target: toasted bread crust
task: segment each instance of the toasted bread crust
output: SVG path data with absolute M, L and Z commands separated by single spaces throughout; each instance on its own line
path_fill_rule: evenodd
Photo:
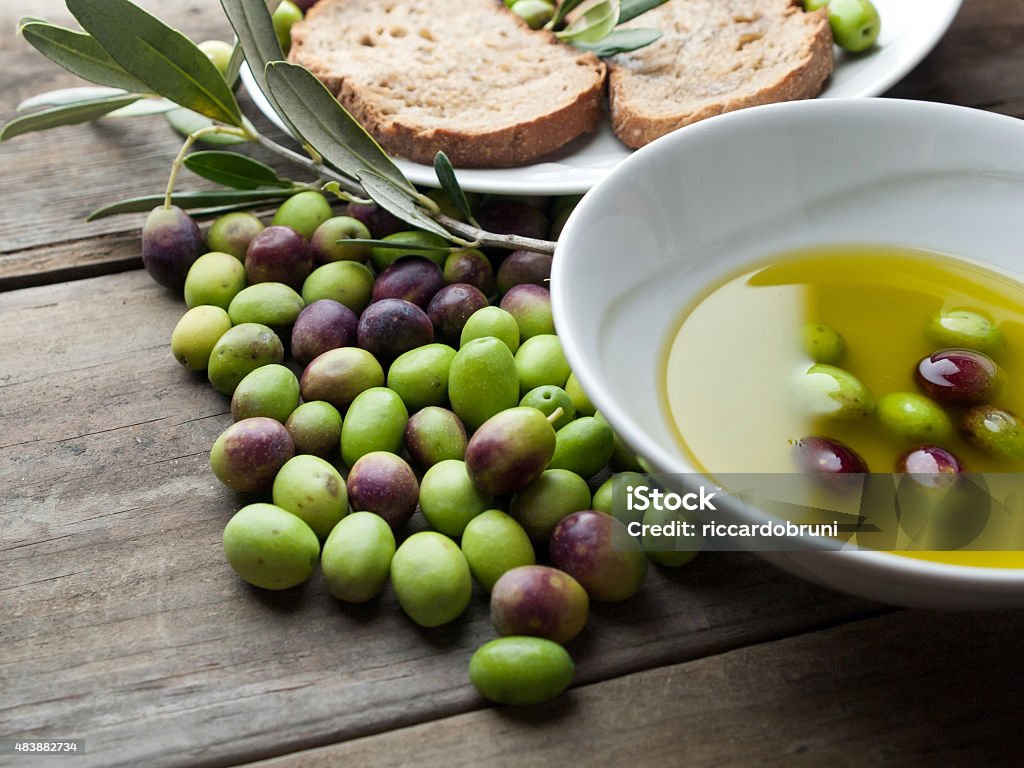
M 456 167 L 509 167 L 531 163 L 597 127 L 602 117 L 606 67 L 598 57 L 565 46 L 549 33 L 533 31 L 495 0 L 464 0 L 458 5 L 445 4 L 424 15 L 428 0 L 321 0 L 294 29 L 290 59 L 309 68 L 389 153 L 430 165 L 438 151 L 444 151 Z M 422 92 L 412 71 L 419 65 L 436 74 L 421 81 L 443 90 L 449 79 L 438 72 L 438 67 L 451 74 L 450 100 L 439 97 L 435 111 L 413 92 Z M 447 15 L 458 12 L 468 27 L 479 18 L 481 28 L 467 53 L 453 55 L 451 42 L 474 32 L 460 29 Z M 493 48 L 511 51 L 508 68 L 486 66 L 486 54 Z M 503 99 L 517 99 L 513 110 L 479 108 L 488 101 L 499 105 Z M 378 6 L 382 15 L 369 33 L 354 26 L 374 17 Z M 477 90 L 471 103 L 464 104 L 468 78 Z M 538 94 L 529 87 L 534 76 L 545 84 Z M 388 28 L 410 29 L 397 38 L 387 35 Z M 383 86 L 377 77 L 386 70 Z M 408 54 L 404 67 L 398 59 Z M 355 19 L 346 30 L 347 18 Z
M 691 57 L 702 52 L 708 59 L 719 58 L 723 36 L 694 43 L 701 29 L 687 29 L 686 6 L 707 5 L 708 0 L 673 0 L 643 17 L 645 25 L 658 27 L 666 33 L 664 38 L 648 48 L 612 58 L 609 62 L 609 94 L 612 127 L 618 138 L 630 147 L 638 148 L 678 128 L 716 115 L 750 106 L 815 97 L 819 94 L 834 65 L 833 40 L 824 9 L 806 14 L 796 0 L 719 0 L 719 6 L 737 5 L 734 33 L 744 60 L 743 65 L 754 74 L 769 42 L 788 48 L 777 75 L 768 82 L 757 82 L 757 78 L 748 78 L 743 85 L 723 93 L 710 95 L 698 93 L 679 72 L 687 64 L 658 65 L 658 57 L 665 57 L 667 52 L 688 47 Z M 752 5 L 759 5 L 779 17 L 763 24 L 760 38 L 743 31 L 742 25 L 752 23 L 744 16 Z M 677 89 L 671 100 L 652 99 L 648 81 L 651 77 L 674 78 Z M 747 37 L 752 49 L 746 54 Z M 756 22 L 765 22 L 764 17 L 758 16 Z

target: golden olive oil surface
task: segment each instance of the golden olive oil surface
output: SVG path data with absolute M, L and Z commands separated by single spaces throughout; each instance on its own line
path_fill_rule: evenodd
M 796 395 L 793 381 L 813 363 L 802 347 L 801 330 L 805 323 L 825 323 L 840 331 L 846 342 L 846 355 L 835 364 L 857 376 L 877 399 L 891 392 L 920 392 L 913 378 L 918 361 L 939 349 L 924 333 L 934 315 L 944 310 L 969 309 L 990 317 L 1002 331 L 1006 344 L 992 356 L 1005 374 L 1004 384 L 993 403 L 1024 416 L 1024 286 L 1012 277 L 946 255 L 912 249 L 844 246 L 789 253 L 750 269 L 718 285 L 684 313 L 667 349 L 663 397 L 684 453 L 706 474 L 793 472 L 792 446 L 801 437 L 820 435 L 844 442 L 862 456 L 871 472 L 894 473 L 899 455 L 916 445 L 886 433 L 872 415 L 846 424 L 809 415 Z M 978 451 L 957 434 L 942 443 L 972 472 L 1024 472 L 1024 462 L 1002 461 Z M 980 564 L 978 553 L 940 554 L 942 560 Z M 956 426 L 964 409 L 945 408 Z M 1008 553 L 1017 565 L 1024 565 L 1024 557 Z

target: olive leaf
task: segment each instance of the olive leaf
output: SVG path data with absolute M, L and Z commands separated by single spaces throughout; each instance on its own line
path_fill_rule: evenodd
M 147 85 L 124 70 L 103 48 L 92 36 L 57 25 L 23 18 L 20 25 L 20 31 L 25 40 L 49 59 L 71 73 L 96 84 L 121 89 L 125 91 L 147 93 L 150 89 Z
M 618 23 L 622 24 L 631 20 L 654 8 L 664 4 L 668 0 L 620 0 L 620 10 Z
M 357 170 L 357 179 L 370 198 L 383 208 L 402 220 L 447 239 L 452 239 L 452 235 L 421 210 L 405 188 L 399 187 L 391 180 L 371 170 Z
M 565 18 L 572 10 L 587 0 L 563 0 L 557 7 L 554 15 L 550 21 L 545 25 L 545 29 L 553 29 L 563 22 Z
M 266 3 L 255 0 L 221 0 L 221 5 L 235 33 L 251 74 L 259 89 L 294 136 L 299 133 L 284 110 L 278 104 L 267 83 L 266 74 L 266 66 L 271 62 L 283 60 L 285 57 L 273 26 L 271 10 L 277 4 L 272 0 Z M 236 64 L 236 57 L 232 55 L 231 66 Z M 240 69 L 241 61 L 237 62 Z
M 54 90 L 40 93 L 26 99 L 17 105 L 16 110 L 20 112 L 43 108 L 63 106 L 110 97 L 123 96 L 128 94 L 124 89 L 98 86 L 82 86 Z
M 118 96 L 111 96 L 59 106 L 22 116 L 9 121 L 0 132 L 0 142 L 25 133 L 91 121 L 135 102 L 143 97 L 137 94 L 127 94 Z
M 248 207 L 257 207 L 276 203 L 301 190 L 296 189 L 220 190 L 174 193 L 171 198 L 171 203 L 186 210 L 234 207 L 242 205 Z M 106 205 L 92 212 L 86 220 L 91 221 L 113 215 L 128 213 L 147 212 L 164 202 L 164 194 L 157 194 L 126 199 Z
M 416 197 L 415 189 L 380 146 L 344 108 L 318 79 L 302 66 L 281 61 L 268 63 L 266 71 L 267 84 L 281 109 L 287 113 L 302 140 L 307 143 L 329 163 L 351 179 L 358 179 L 359 171 L 368 170 L 388 181 L 394 189 L 402 191 L 410 202 Z
M 591 0 L 582 6 L 582 11 L 568 25 L 565 29 L 555 33 L 559 39 L 567 42 L 596 43 L 609 34 L 614 28 L 618 22 L 620 9 L 619 0 Z
M 128 0 L 66 0 L 67 7 L 83 27 L 118 64 L 154 92 L 198 113 L 233 126 L 242 126 L 242 116 L 234 96 L 225 79 L 206 55 L 188 38 Z
M 457 179 L 453 166 L 444 152 L 439 151 L 434 157 L 434 170 L 441 187 L 458 210 L 465 221 L 473 223 L 474 219 L 467 199 Z
M 122 89 L 98 86 L 85 86 L 53 90 L 32 96 L 18 104 L 16 108 L 19 112 L 37 109 L 78 104 L 103 98 L 130 95 Z M 159 97 L 146 97 L 142 94 L 133 94 L 139 97 L 138 101 L 109 113 L 105 116 L 112 118 L 125 118 L 164 113 L 177 108 L 173 102 Z
M 186 137 L 193 133 L 214 126 L 215 122 L 209 118 L 191 110 L 179 107 L 166 112 L 165 118 L 170 126 L 181 135 Z M 197 140 L 203 143 L 213 145 L 234 145 L 246 143 L 247 139 L 240 136 L 229 134 L 211 133 L 202 136 Z M 243 117 L 243 124 L 252 132 L 251 124 Z
M 291 182 L 280 178 L 274 169 L 263 163 L 238 153 L 210 150 L 194 152 L 184 159 L 184 164 L 190 171 L 213 182 L 240 190 L 250 190 L 269 187 L 290 188 L 295 185 Z
M 658 40 L 662 35 L 661 30 L 645 28 L 616 28 L 599 42 L 590 44 L 573 41 L 574 47 L 591 52 L 602 58 L 625 52 L 636 50 L 645 47 Z

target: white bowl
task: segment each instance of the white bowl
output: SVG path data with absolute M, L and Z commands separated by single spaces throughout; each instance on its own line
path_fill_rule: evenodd
M 861 243 L 915 247 L 950 253 L 1024 277 L 1024 124 L 1017 119 L 955 106 L 885 99 L 789 102 L 734 112 L 681 129 L 633 154 L 587 194 L 566 224 L 557 249 L 551 281 L 555 320 L 568 358 L 582 385 L 619 434 L 659 472 L 696 473 L 671 435 L 657 386 L 663 350 L 683 308 L 741 267 L 780 252 L 824 244 Z M 879 552 L 813 552 L 764 554 L 782 568 L 837 589 L 891 603 L 937 607 L 992 607 L 1024 605 L 1024 569 L 969 567 L 915 559 Z M 717 518 L 763 523 L 765 514 L 732 499 Z

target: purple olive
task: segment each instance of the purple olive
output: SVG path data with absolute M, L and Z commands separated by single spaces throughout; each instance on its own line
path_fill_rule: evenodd
M 629 534 L 625 525 L 610 515 L 590 509 L 570 514 L 560 521 L 553 532 L 549 544 L 549 552 L 554 565 L 574 578 L 582 585 L 592 600 L 610 602 L 625 600 L 638 591 L 646 576 L 648 561 L 638 541 Z
M 549 288 L 531 284 L 521 284 L 512 287 L 503 297 L 499 306 L 513 316 L 519 326 L 522 341 L 537 335 L 555 333 Z
M 363 455 L 352 465 L 347 481 L 349 506 L 351 510 L 371 512 L 383 518 L 393 530 L 399 530 L 409 521 L 416 509 L 419 495 L 419 486 L 415 474 L 406 462 L 397 455 L 383 451 L 375 451 Z
M 463 248 L 452 253 L 445 259 L 443 274 L 445 284 L 452 284 L 460 283 L 472 285 L 477 288 L 485 294 L 490 294 L 494 291 L 495 280 L 493 267 L 489 259 L 480 250 L 469 248 Z
M 522 284 L 533 284 L 546 287 L 550 276 L 553 258 L 550 254 L 543 254 L 530 251 L 519 250 L 513 252 L 502 261 L 497 271 L 497 286 L 499 293 L 506 293 L 514 286 Z
M 158 207 L 151 211 L 142 230 L 142 260 L 147 271 L 156 282 L 164 286 L 181 291 L 190 267 L 203 251 L 203 238 L 198 226 L 192 218 L 176 205 L 168 208 Z
M 963 464 L 956 456 L 947 450 L 938 446 L 928 445 L 923 445 L 907 451 L 898 458 L 896 465 L 896 472 L 919 475 L 960 474 L 964 472 Z
M 419 256 L 406 256 L 395 261 L 382 271 L 375 279 L 372 296 L 374 302 L 389 298 L 403 299 L 425 309 L 433 297 L 446 283 L 440 267 L 429 259 Z
M 563 644 L 575 637 L 585 626 L 589 611 L 589 599 L 585 590 L 572 576 L 557 569 L 539 565 L 523 565 L 505 572 L 493 586 L 490 603 L 491 621 L 500 635 L 523 635 L 543 637 Z
M 550 225 L 547 215 L 539 209 L 522 200 L 510 198 L 493 198 L 482 203 L 477 214 L 477 220 L 485 231 L 504 234 L 509 234 L 538 239 L 546 239 L 549 233 Z
M 279 469 L 294 456 L 294 443 L 285 426 L 275 419 L 264 417 L 254 417 L 241 420 L 231 425 L 217 438 L 210 452 L 210 467 L 219 480 L 233 490 L 241 492 L 252 492 L 270 488 Z
M 358 319 L 353 311 L 339 302 L 328 299 L 322 299 L 309 304 L 301 310 L 292 328 L 291 341 L 291 351 L 294 358 L 300 365 L 305 366 L 321 354 L 331 349 L 355 345 Z
M 979 352 L 966 349 L 944 349 L 924 358 L 918 363 L 915 373 L 916 382 L 927 394 L 940 403 L 954 405 L 976 405 L 990 400 L 999 387 L 1001 377 L 998 366 L 987 356 Z
M 308 241 L 300 234 L 290 227 L 274 225 L 267 227 L 255 236 L 249 244 L 245 258 L 245 269 L 250 284 L 262 282 L 278 282 L 286 284 L 297 291 L 301 291 L 303 283 L 312 270 L 312 252 Z
M 392 360 L 407 351 L 431 343 L 434 337 L 434 329 L 428 316 L 421 308 L 411 302 L 396 298 L 388 298 L 373 303 L 364 310 L 359 320 L 357 331 L 358 346 L 370 352 L 380 360 Z
M 442 288 L 431 300 L 427 308 L 427 314 L 434 327 L 437 340 L 457 348 L 460 344 L 462 330 L 470 316 L 478 310 L 489 305 L 487 298 L 478 288 L 467 284 L 457 283 Z
M 366 226 L 374 239 L 382 239 L 389 235 L 408 229 L 408 224 L 374 203 L 367 204 L 349 203 L 347 210 L 347 216 L 356 219 Z
M 831 475 L 855 473 L 862 474 L 868 471 L 865 461 L 851 448 L 838 441 L 826 437 L 810 436 L 796 441 L 793 450 L 795 463 L 801 471 L 814 474 Z

